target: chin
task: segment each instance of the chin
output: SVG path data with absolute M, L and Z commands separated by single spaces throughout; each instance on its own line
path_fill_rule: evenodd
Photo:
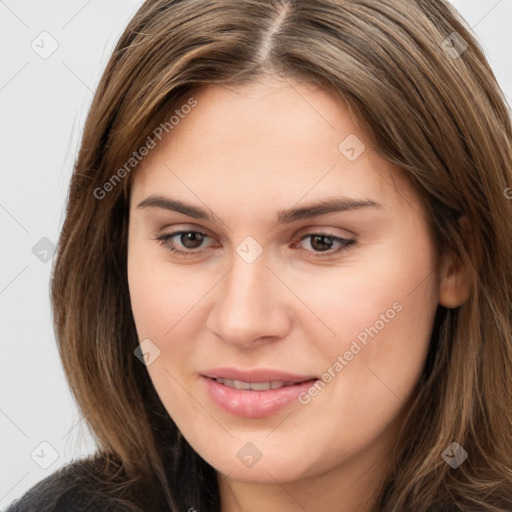
M 299 447 L 293 447 L 287 452 L 274 446 L 262 447 L 258 450 L 255 445 L 245 440 L 241 442 L 233 441 L 233 447 L 222 445 L 220 453 L 200 454 L 216 471 L 231 479 L 251 483 L 264 483 L 275 484 L 276 480 L 283 483 L 296 481 L 320 472 L 319 464 L 311 458 L 311 450 L 304 450 Z M 305 458 L 306 454 L 310 456 L 309 460 Z

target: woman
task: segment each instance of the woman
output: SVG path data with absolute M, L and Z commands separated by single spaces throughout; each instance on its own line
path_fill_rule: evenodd
M 434 0 L 274 1 L 208 2 L 153 0 L 145 2 L 124 32 L 105 71 L 89 113 L 73 178 L 53 276 L 52 294 L 59 349 L 70 385 L 98 443 L 97 456 L 73 463 L 40 483 L 9 510 L 160 510 L 187 511 L 336 510 L 342 512 L 512 511 L 512 248 L 510 187 L 512 183 L 512 128 L 504 97 L 477 42 L 449 3 Z

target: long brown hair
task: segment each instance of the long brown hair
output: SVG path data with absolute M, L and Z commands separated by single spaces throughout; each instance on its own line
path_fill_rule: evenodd
M 120 502 L 131 504 L 131 510 L 169 508 L 174 511 L 220 511 L 220 503 L 215 471 L 184 440 L 156 394 L 144 365 L 134 356 L 138 341 L 130 305 L 126 266 L 129 190 L 138 163 L 129 159 L 151 140 L 158 142 L 154 131 L 174 113 L 190 100 L 195 89 L 210 84 L 243 85 L 266 75 L 316 83 L 347 103 L 380 155 L 402 168 L 426 204 L 438 254 L 451 253 L 470 269 L 473 287 L 469 299 L 456 309 L 438 308 L 424 370 L 406 409 L 405 419 L 396 442 L 393 464 L 376 497 L 374 512 L 436 512 L 452 510 L 512 511 L 512 200 L 512 133 L 510 111 L 480 46 L 455 9 L 443 0 L 147 0 L 134 16 L 119 41 L 101 79 L 88 116 L 69 191 L 67 210 L 54 264 L 52 298 L 59 349 L 69 384 L 98 444 L 98 487 Z M 440 455 L 454 440 L 468 453 L 468 458 L 455 470 Z M 464 214 L 472 227 L 465 237 L 457 220 Z

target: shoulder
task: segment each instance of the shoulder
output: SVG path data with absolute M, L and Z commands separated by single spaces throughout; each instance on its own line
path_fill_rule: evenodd
M 31 488 L 20 498 L 11 503 L 5 512 L 77 512 L 81 511 L 96 512 L 122 512 L 122 508 L 103 494 L 95 483 L 94 475 L 97 469 L 97 464 L 94 460 L 88 459 L 73 462 L 61 468 L 36 484 Z

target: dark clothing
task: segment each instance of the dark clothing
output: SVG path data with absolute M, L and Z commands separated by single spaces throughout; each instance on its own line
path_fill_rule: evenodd
M 101 493 L 95 485 L 91 475 L 95 466 L 89 461 L 76 461 L 58 470 L 33 486 L 20 498 L 12 502 L 5 512 L 78 512 L 82 511 L 93 512 L 121 512 L 128 509 Z

